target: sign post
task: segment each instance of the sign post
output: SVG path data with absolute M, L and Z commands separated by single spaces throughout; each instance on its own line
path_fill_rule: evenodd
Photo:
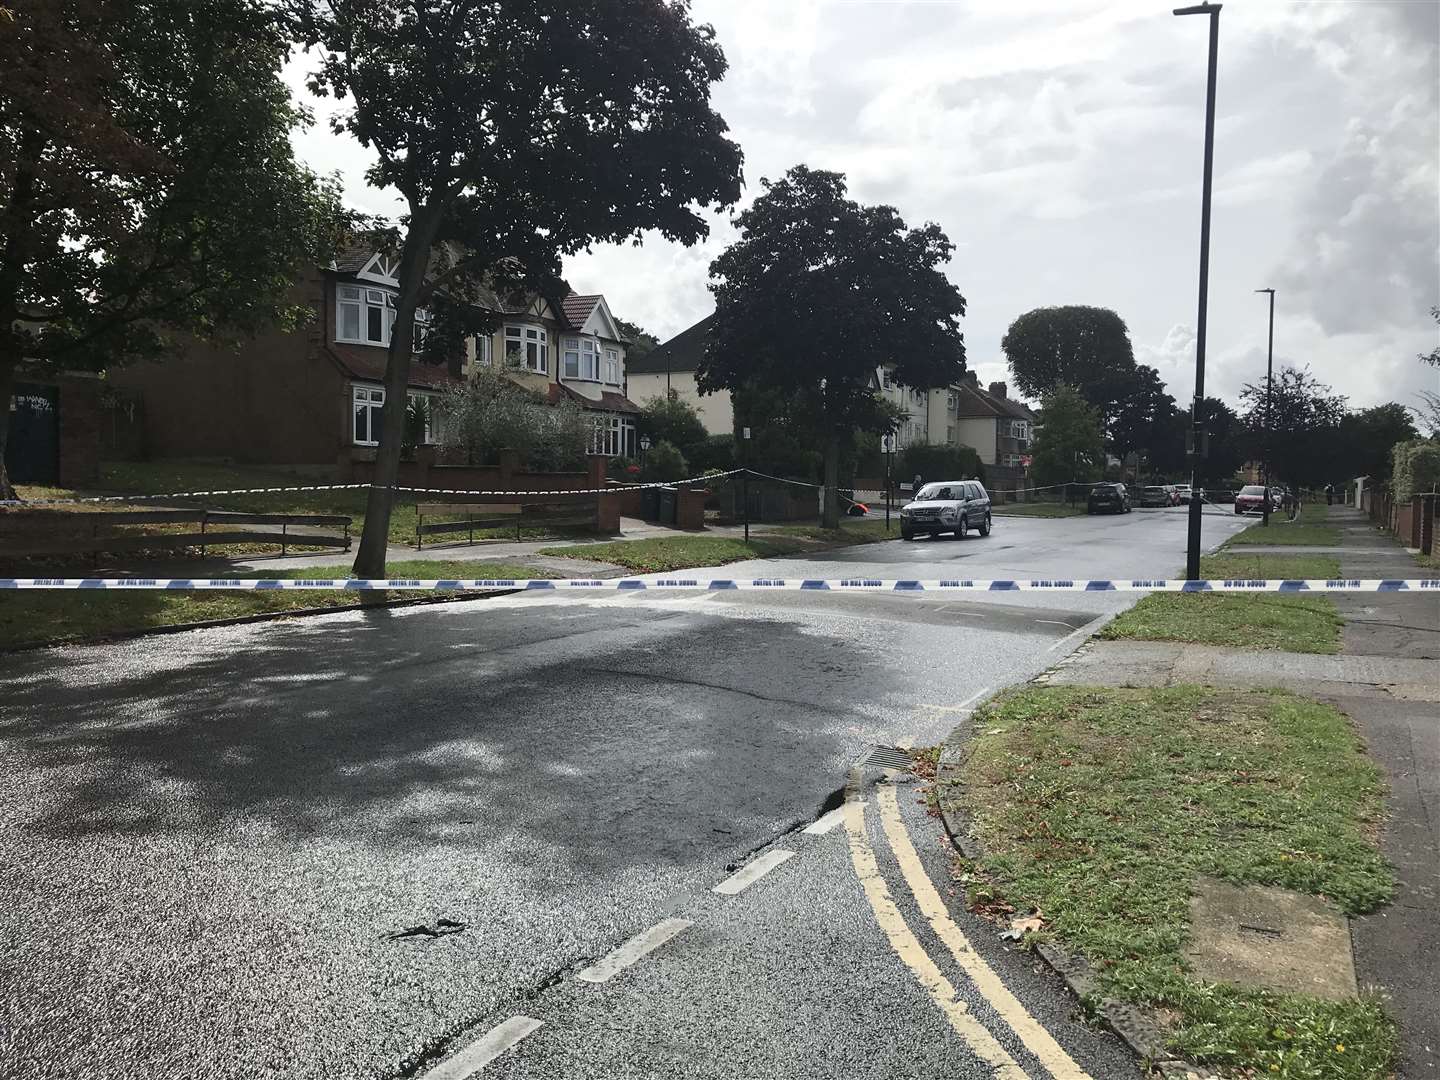
M 886 531 L 889 532 L 891 528 L 891 507 L 892 485 L 891 473 L 895 439 L 894 432 L 887 432 L 882 437 L 882 449 L 885 459 L 885 511 Z

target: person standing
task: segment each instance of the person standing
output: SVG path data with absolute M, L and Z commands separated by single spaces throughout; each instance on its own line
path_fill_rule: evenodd
M 1333 505 L 1334 497 L 1334 485 L 1327 483 L 1325 490 L 1327 506 Z

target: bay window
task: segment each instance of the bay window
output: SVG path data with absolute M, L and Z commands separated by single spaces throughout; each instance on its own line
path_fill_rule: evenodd
M 336 341 L 389 347 L 395 315 L 396 294 L 386 289 L 341 285 L 337 285 Z M 430 315 L 423 309 L 417 309 L 414 316 L 414 348 L 420 348 L 429 329 Z
M 564 362 L 563 373 L 565 378 L 586 381 L 599 381 L 601 377 L 601 361 L 602 347 L 596 339 L 585 337 L 568 337 L 563 340 Z
M 505 348 L 505 361 L 507 366 L 544 374 L 548 372 L 548 336 L 546 330 L 538 327 L 519 325 L 508 325 L 504 328 Z
M 590 453 L 612 457 L 632 454 L 635 441 L 635 429 L 633 419 L 611 415 L 604 415 L 593 418 L 594 426 Z

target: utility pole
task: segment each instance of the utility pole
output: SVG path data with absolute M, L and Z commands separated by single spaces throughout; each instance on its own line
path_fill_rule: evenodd
M 1218 36 L 1218 18 L 1222 5 L 1203 3 L 1197 6 L 1174 9 L 1174 15 L 1204 14 L 1209 16 L 1209 47 L 1202 189 L 1202 207 L 1196 347 L 1196 372 L 1194 402 L 1192 408 L 1191 491 L 1198 485 L 1198 468 L 1203 446 L 1201 408 L 1204 396 L 1204 377 L 1207 319 L 1209 255 Z M 1199 580 L 1200 574 L 1202 503 L 1192 498 L 1189 512 L 1186 573 L 1188 580 Z
M 1262 512 L 1262 524 L 1268 528 L 1271 512 L 1270 467 L 1271 442 L 1273 435 L 1272 401 L 1273 389 L 1273 343 L 1275 291 L 1272 287 L 1254 290 L 1258 293 L 1267 293 L 1269 298 L 1269 326 L 1267 346 L 1267 375 L 1265 405 L 1264 431 L 1262 445 L 1262 470 L 1264 490 L 1264 502 Z

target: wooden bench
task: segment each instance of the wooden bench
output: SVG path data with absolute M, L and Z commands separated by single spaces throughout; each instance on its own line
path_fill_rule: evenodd
M 283 555 L 291 545 L 351 549 L 350 518 L 344 515 L 268 514 L 198 510 L 158 510 L 80 511 L 52 508 L 0 510 L 0 557 L 25 557 L 197 547 L 242 543 L 279 544 Z M 117 532 L 120 528 L 177 524 L 194 526 L 191 530 L 175 532 Z M 289 532 L 292 526 L 342 527 L 341 533 Z M 280 532 L 242 529 L 248 525 L 280 525 Z
M 537 491 L 535 500 L 497 502 L 432 502 L 417 504 L 416 547 L 420 551 L 426 536 L 464 532 L 468 534 L 467 543 L 474 543 L 476 530 L 514 527 L 516 539 L 520 539 L 524 527 L 596 527 L 600 503 L 597 496 L 555 496 L 547 500 Z

